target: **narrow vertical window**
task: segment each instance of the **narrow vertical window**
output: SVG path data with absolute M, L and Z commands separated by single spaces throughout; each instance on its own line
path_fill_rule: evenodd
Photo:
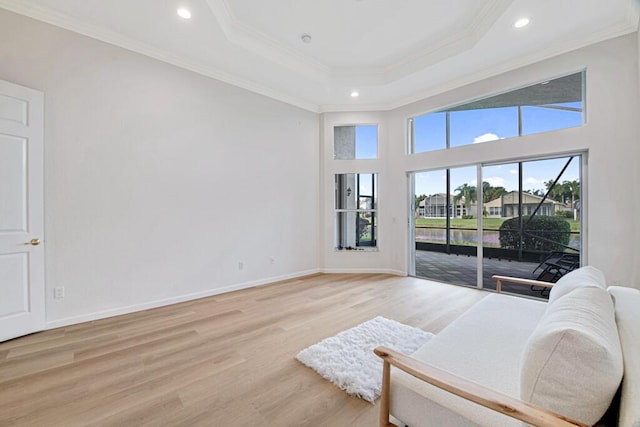
M 361 250 L 365 248 L 377 248 L 377 174 L 368 174 L 335 174 L 335 202 L 336 225 L 336 249 L 341 250 Z

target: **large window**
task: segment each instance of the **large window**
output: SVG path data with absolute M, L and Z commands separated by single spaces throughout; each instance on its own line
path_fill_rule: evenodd
M 510 271 L 517 272 L 517 276 L 544 281 L 553 282 L 580 265 L 582 249 L 581 218 L 583 214 L 581 200 L 582 187 L 581 172 L 581 155 L 482 166 L 485 205 L 501 206 L 500 215 L 488 215 L 483 221 L 483 287 L 495 289 L 495 281 L 490 276 Z M 547 296 L 548 289 L 507 285 L 506 291 L 537 296 Z
M 377 174 L 365 174 L 335 174 L 335 204 L 336 226 L 336 249 L 341 250 L 364 250 L 364 248 L 373 248 L 377 246 Z
M 480 164 L 464 168 L 446 169 L 413 174 L 415 193 L 415 275 L 441 281 L 495 289 L 494 275 L 505 275 L 553 282 L 579 266 L 582 259 L 582 218 L 584 214 L 582 201 L 581 154 L 571 156 L 519 161 L 500 164 Z M 505 285 L 504 291 L 539 297 L 548 296 L 541 287 Z M 477 185 L 480 176 L 483 184 Z
M 409 153 L 412 154 L 473 144 L 579 126 L 584 123 L 584 71 L 556 79 L 545 81 L 520 89 L 431 113 L 409 119 Z
M 477 170 L 475 166 L 417 173 L 414 175 L 416 194 L 415 198 L 416 216 L 414 221 L 415 227 L 416 252 L 415 257 L 415 272 L 417 276 L 458 284 L 468 284 L 468 275 L 464 275 L 449 262 L 438 265 L 439 261 L 434 259 L 433 253 L 477 256 L 477 229 L 476 225 L 477 211 L 477 191 L 475 186 Z
M 350 125 L 348 126 L 338 126 L 334 127 L 334 159 L 340 160 L 375 159 L 378 157 L 377 150 L 377 125 Z

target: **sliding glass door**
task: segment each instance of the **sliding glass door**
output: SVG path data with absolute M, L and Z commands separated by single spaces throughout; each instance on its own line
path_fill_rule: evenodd
M 565 157 L 486 166 L 482 170 L 485 192 L 485 211 L 483 249 L 483 287 L 495 290 L 495 281 L 490 277 L 495 274 L 504 274 L 549 282 L 553 282 L 580 265 L 581 255 L 581 156 Z M 520 285 L 506 285 L 506 290 L 514 293 L 546 297 L 548 290 L 538 287 L 524 287 Z
M 477 193 L 475 185 L 477 173 L 477 167 L 470 167 L 446 169 L 414 174 L 415 201 L 416 213 L 414 218 L 415 230 L 415 274 L 418 276 L 451 283 L 476 286 L 477 268 L 476 264 L 478 235 L 477 228 Z M 460 258 L 450 257 L 451 254 Z
M 495 289 L 494 275 L 507 275 L 553 282 L 580 265 L 583 209 L 582 202 L 581 155 L 548 159 L 526 160 L 502 164 L 480 165 L 415 173 L 411 175 L 415 209 L 413 223 L 415 239 L 412 243 L 414 268 L 412 272 L 416 276 L 449 283 Z M 506 285 L 505 291 L 537 297 L 548 296 L 541 288 Z

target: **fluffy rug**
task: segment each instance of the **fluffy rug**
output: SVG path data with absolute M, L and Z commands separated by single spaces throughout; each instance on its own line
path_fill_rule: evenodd
M 434 335 L 430 333 L 380 316 L 324 340 L 301 351 L 297 356 L 297 360 L 311 368 L 349 394 L 359 397 L 372 403 L 380 396 L 382 375 L 382 360 L 373 353 L 373 349 L 378 346 L 385 346 L 408 355 L 416 351 Z

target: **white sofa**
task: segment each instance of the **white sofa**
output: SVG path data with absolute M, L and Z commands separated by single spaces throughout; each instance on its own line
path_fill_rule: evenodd
M 640 290 L 620 287 L 606 288 L 604 276 L 594 267 L 584 267 L 562 277 L 551 289 L 548 303 L 496 293 L 485 297 L 408 358 L 384 347 L 375 350 L 386 361 L 383 382 L 383 399 L 381 405 L 381 425 L 388 425 L 388 413 L 398 421 L 411 427 L 428 426 L 499 426 L 522 425 L 523 421 L 543 425 L 562 425 L 563 421 L 546 415 L 548 411 L 587 425 L 595 425 L 610 407 L 617 390 L 621 389 L 617 426 L 640 427 Z M 462 390 L 468 382 L 470 389 L 454 394 L 444 389 L 452 389 L 447 377 L 454 374 L 452 383 L 462 381 Z M 515 418 L 520 412 L 522 401 L 524 406 L 532 406 L 532 415 Z M 482 406 L 469 400 L 490 400 L 491 404 Z

